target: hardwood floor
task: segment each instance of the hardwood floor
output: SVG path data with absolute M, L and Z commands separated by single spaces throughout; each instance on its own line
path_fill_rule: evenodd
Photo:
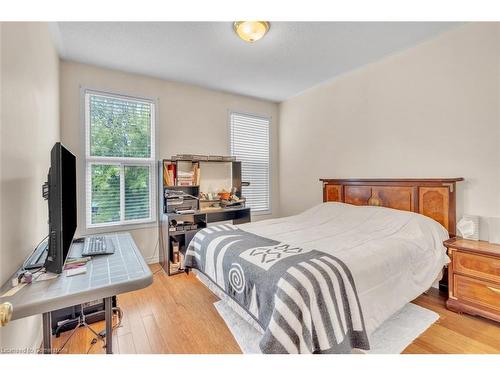
M 118 296 L 118 305 L 124 310 L 124 317 L 121 326 L 114 331 L 113 342 L 114 353 L 242 353 L 224 322 L 212 304 L 219 299 L 214 295 L 192 275 L 178 275 L 171 277 L 166 276 L 158 265 L 151 265 L 154 274 L 154 283 L 148 288 Z M 444 304 L 445 298 L 436 292 L 428 295 L 422 295 L 414 301 L 418 305 L 436 311 L 441 318 L 410 345 L 404 352 L 409 354 L 450 353 L 500 353 L 500 324 L 476 317 L 454 313 L 446 309 Z M 89 330 L 80 327 L 62 352 L 67 353 L 104 353 L 101 340 L 94 345 L 90 345 L 93 336 Z M 62 344 L 69 333 L 68 332 L 55 339 L 53 343 L 56 348 Z M 95 330 L 100 331 L 104 329 L 104 321 L 92 325 Z
M 460 314 L 452 312 L 445 307 L 445 297 L 437 292 L 436 289 L 430 295 L 422 295 L 412 302 L 423 307 L 434 311 L 440 315 L 440 319 L 435 323 L 425 332 L 414 341 L 411 345 L 407 347 L 403 353 L 414 354 L 500 354 L 500 324 L 480 317 L 471 316 L 466 314 Z

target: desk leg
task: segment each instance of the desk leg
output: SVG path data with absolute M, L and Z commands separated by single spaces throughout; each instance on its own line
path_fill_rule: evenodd
M 112 314 L 112 297 L 104 298 L 105 312 L 106 336 L 106 354 L 112 354 Z
M 51 313 L 49 312 L 45 312 L 47 313 L 43 313 L 42 317 L 43 339 L 43 354 L 51 354 L 52 352 L 52 338 L 51 317 Z

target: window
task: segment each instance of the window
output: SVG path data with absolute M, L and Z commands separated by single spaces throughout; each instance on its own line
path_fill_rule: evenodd
M 242 162 L 242 181 L 251 183 L 250 185 L 242 188 L 242 194 L 247 200 L 247 205 L 252 208 L 252 212 L 266 213 L 270 212 L 270 119 L 267 118 L 233 112 L 230 115 L 230 124 L 231 154 Z
M 153 101 L 90 91 L 85 91 L 86 163 L 86 222 L 88 228 L 113 225 L 134 224 L 154 221 L 154 179 L 153 175 L 155 168 L 155 115 Z

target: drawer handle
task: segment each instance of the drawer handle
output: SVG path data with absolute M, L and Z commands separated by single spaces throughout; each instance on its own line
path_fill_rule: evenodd
M 496 293 L 499 293 L 500 295 L 500 289 L 491 287 L 489 286 L 487 286 L 487 288 Z

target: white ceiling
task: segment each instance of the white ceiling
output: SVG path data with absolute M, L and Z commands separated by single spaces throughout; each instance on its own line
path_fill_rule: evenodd
M 59 22 L 54 27 L 60 56 L 64 59 L 135 73 L 266 99 L 279 102 L 343 73 L 377 60 L 384 56 L 415 45 L 457 25 L 457 23 L 431 22 L 272 22 L 268 35 L 255 44 L 246 44 L 233 33 L 231 22 Z

